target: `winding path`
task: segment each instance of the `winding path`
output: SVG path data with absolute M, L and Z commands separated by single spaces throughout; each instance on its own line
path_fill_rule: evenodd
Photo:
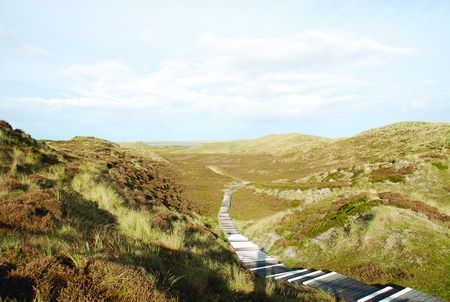
M 239 183 L 228 188 L 225 192 L 221 207 L 218 216 L 222 228 L 229 242 L 242 263 L 246 268 L 256 273 L 259 277 L 285 281 L 291 283 L 295 283 L 304 285 L 330 292 L 337 297 L 348 301 L 367 302 L 385 302 L 389 301 L 404 302 L 408 301 L 415 302 L 423 301 L 430 302 L 442 302 L 443 300 L 411 288 L 403 288 L 395 285 L 380 287 L 366 284 L 332 271 L 308 269 L 304 268 L 292 270 L 281 263 L 273 256 L 269 255 L 263 251 L 255 244 L 239 233 L 229 215 L 232 193 L 241 187 L 245 186 L 247 183 Z

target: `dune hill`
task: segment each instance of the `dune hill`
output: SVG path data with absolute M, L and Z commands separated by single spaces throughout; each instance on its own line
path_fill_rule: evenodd
M 364 160 L 371 156 L 370 160 L 377 160 L 390 156 L 394 157 L 409 153 L 438 150 L 449 147 L 450 141 L 450 124 L 442 123 L 410 122 L 401 122 L 394 124 L 366 131 L 351 137 L 334 139 L 301 134 L 274 134 L 255 139 L 240 140 L 208 143 L 203 143 L 179 150 L 187 153 L 206 154 L 245 154 L 256 155 L 263 154 L 287 157 L 293 160 L 327 156 L 327 158 L 333 160 L 332 156 L 341 159 L 345 157 L 358 158 Z
M 317 146 L 321 146 L 325 142 L 333 141 L 330 139 L 321 137 L 298 134 L 275 134 L 251 140 L 243 140 L 207 143 L 198 144 L 188 148 L 185 152 L 212 154 L 216 153 L 223 154 L 231 153 L 232 154 L 260 154 L 281 155 L 285 155 L 296 152 L 298 150 L 307 150 Z
M 442 123 L 408 122 L 402 122 L 383 127 L 369 130 L 361 133 L 352 137 L 334 140 L 323 146 L 315 146 L 308 150 L 298 150 L 297 154 L 292 159 L 313 160 L 320 158 L 324 158 L 330 161 L 347 161 L 372 162 L 393 159 L 411 154 L 417 154 L 425 152 L 438 152 L 450 148 L 450 124 Z
M 306 299 L 314 301 L 331 300 L 328 295 L 315 291 L 307 291 L 281 284 L 259 284 L 254 275 L 240 267 L 212 219 L 196 214 L 181 185 L 172 177 L 173 169 L 157 156 L 147 156 L 147 151 L 136 151 L 132 148 L 124 148 L 117 144 L 92 137 L 77 137 L 68 141 L 37 141 L 21 130 L 13 129 L 5 120 L 0 123 L 0 301 L 237 301 L 269 301 Z
M 278 256 L 292 267 L 310 267 L 333 270 L 369 283 L 387 284 L 391 283 L 409 286 L 446 299 L 450 298 L 448 278 L 450 239 L 450 123 L 402 122 L 366 131 L 351 137 L 336 139 L 308 138 L 303 147 L 299 147 L 304 137 L 299 135 L 270 136 L 252 141 L 225 142 L 208 149 L 208 144 L 198 146 L 199 152 L 195 153 L 195 148 L 153 149 L 159 154 L 180 166 L 200 170 L 200 166 L 212 166 L 228 177 L 251 181 L 250 185 L 234 193 L 231 205 L 231 217 L 238 220 L 241 232 L 267 251 Z M 274 150 L 290 150 L 286 152 L 261 153 L 268 146 Z M 257 152 L 251 153 L 249 147 L 257 148 Z M 270 142 L 261 145 L 266 138 Z

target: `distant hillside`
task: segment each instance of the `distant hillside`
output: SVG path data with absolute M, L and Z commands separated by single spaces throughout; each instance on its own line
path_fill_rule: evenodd
M 439 150 L 450 147 L 450 123 L 402 122 L 379 128 L 369 130 L 348 138 L 342 138 L 334 139 L 316 136 L 300 134 L 274 134 L 255 139 L 202 143 L 191 146 L 161 147 L 160 150 L 177 153 L 208 154 L 231 154 L 254 155 L 270 155 L 279 156 L 290 160 L 322 158 L 326 158 L 331 161 L 346 159 L 356 159 L 367 160 L 369 155 L 372 160 L 383 159 L 390 156 L 396 157 L 402 154 L 419 153 L 425 151 Z M 156 151 L 159 147 L 153 147 Z
M 134 152 L 141 154 L 143 156 L 148 157 L 155 161 L 162 162 L 163 162 L 167 161 L 160 156 L 153 152 L 149 149 L 147 144 L 143 142 L 134 142 L 132 143 L 120 143 L 118 144 L 124 148 L 130 149 Z
M 330 164 L 340 162 L 341 166 L 347 163 L 375 162 L 392 159 L 412 154 L 418 154 L 426 152 L 443 152 L 450 147 L 450 124 L 444 123 L 406 122 L 402 122 L 366 131 L 352 137 L 334 140 L 320 146 L 314 146 L 307 150 L 301 150 L 292 156 L 292 160 L 313 161 L 326 161 Z
M 316 136 L 297 134 L 274 134 L 263 137 L 257 139 L 241 140 L 225 142 L 204 143 L 193 146 L 187 149 L 186 152 L 201 153 L 207 154 L 220 153 L 225 154 L 229 153 L 234 154 L 238 153 L 245 154 L 260 154 L 283 155 L 294 153 L 303 150 L 307 150 L 313 147 L 320 146 L 326 143 L 334 140 Z

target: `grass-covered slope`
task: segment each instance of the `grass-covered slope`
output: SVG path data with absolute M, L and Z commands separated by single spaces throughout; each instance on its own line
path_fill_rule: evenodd
M 367 131 L 352 137 L 321 142 L 292 152 L 278 155 L 250 154 L 183 154 L 187 150 L 182 150 L 185 166 L 213 165 L 227 175 L 252 182 L 249 186 L 234 193 L 231 211 L 231 216 L 239 220 L 244 233 L 271 253 L 279 255 L 284 262 L 297 266 L 331 269 L 370 283 L 392 283 L 414 287 L 446 299 L 450 298 L 450 282 L 448 278 L 450 241 L 450 124 L 439 123 L 405 122 Z M 174 150 L 169 152 L 159 149 L 160 154 L 174 161 L 179 157 Z
M 330 139 L 314 136 L 295 134 L 275 134 L 252 140 L 242 140 L 221 142 L 205 143 L 199 144 L 188 148 L 185 152 L 192 153 L 215 154 L 221 153 L 224 154 L 260 154 L 283 155 L 290 154 L 302 149 L 308 149 L 314 146 L 319 146 L 323 143 L 332 140 Z
M 172 171 L 165 161 L 110 142 L 94 138 L 77 137 L 69 141 L 36 141 L 22 131 L 13 129 L 8 123 L 0 121 L 0 301 L 202 301 L 277 300 L 307 299 L 319 301 L 330 297 L 320 293 L 273 283 L 263 282 L 241 268 L 219 233 L 204 223 L 205 219 L 191 211 L 191 204 L 182 192 L 182 188 L 172 177 Z
M 394 160 L 412 154 L 439 152 L 448 148 L 450 143 L 450 125 L 446 123 L 402 122 L 387 126 L 366 131 L 349 138 L 337 139 L 323 146 L 316 146 L 310 149 L 304 150 L 298 150 L 297 154 L 292 156 L 293 161 L 303 160 L 301 161 L 325 162 L 329 165 L 336 165 L 343 166 L 347 164 L 369 163 Z
M 220 201 L 223 197 L 223 189 L 233 182 L 233 179 L 215 172 L 213 166 L 209 166 L 202 161 L 194 162 L 194 158 L 199 157 L 195 155 L 176 154 L 170 161 L 150 151 L 153 149 L 148 145 L 143 143 L 124 143 L 120 144 L 135 151 L 142 154 L 150 154 L 158 156 L 159 161 L 164 161 L 166 167 L 170 169 L 172 178 L 183 188 L 182 194 L 184 198 L 188 200 L 191 207 L 194 211 L 202 215 L 215 219 L 220 207 Z M 210 219 L 211 223 L 215 222 Z

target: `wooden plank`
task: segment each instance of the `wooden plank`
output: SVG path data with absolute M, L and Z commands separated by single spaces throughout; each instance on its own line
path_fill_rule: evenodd
M 270 265 L 271 264 L 275 264 L 279 263 L 279 261 L 275 259 L 271 260 L 268 260 L 252 261 L 244 263 L 243 263 L 246 268 L 252 268 L 260 266 Z
M 259 250 L 255 251 L 247 251 L 249 252 L 243 251 L 237 251 L 236 254 L 240 257 L 253 257 L 258 258 L 265 257 L 269 257 L 269 255 Z
M 337 281 L 329 283 L 332 284 L 339 284 L 342 286 L 342 290 L 339 293 L 342 298 L 349 300 L 356 300 L 376 291 L 377 289 L 376 287 L 368 285 L 354 279 L 346 277 Z
M 399 297 L 392 301 L 405 301 L 403 300 L 414 302 L 442 302 L 444 301 L 438 298 L 422 292 L 417 290 L 412 289 L 412 290 L 405 294 Z
M 231 230 L 233 231 L 224 231 L 224 233 L 226 233 L 228 235 L 234 234 L 238 234 L 240 233 L 236 230 Z
M 319 274 L 310 276 L 300 279 L 302 280 L 293 281 L 299 284 L 303 284 L 303 282 L 307 282 L 308 281 L 316 278 L 327 274 L 327 272 L 323 271 L 322 270 Z
M 241 241 L 243 242 L 237 241 L 239 242 L 234 241 L 229 243 L 231 244 L 231 246 L 236 250 L 244 248 L 250 248 L 254 249 L 259 250 L 259 247 L 255 244 L 249 241 Z
M 279 263 L 280 264 L 275 264 L 264 266 L 263 266 L 258 267 L 254 268 L 248 270 L 253 271 L 264 269 L 265 269 L 278 266 L 284 266 L 283 264 Z
M 279 279 L 283 277 L 287 277 L 295 274 L 305 272 L 309 270 L 305 269 L 299 269 L 297 270 L 289 270 L 285 272 L 268 275 L 265 277 L 270 278 Z
M 238 255 L 242 263 L 255 261 L 260 261 L 277 260 L 277 259 L 271 256 L 259 254 L 255 255 Z M 258 251 L 236 251 L 236 253 L 249 253 L 256 252 Z
M 301 270 L 298 272 L 290 274 L 286 274 L 282 276 L 275 277 L 274 279 L 277 280 L 281 280 L 286 281 L 291 278 L 307 274 L 312 272 L 313 271 L 307 269 L 303 271 Z
M 357 300 L 357 302 L 365 302 L 370 300 L 374 298 L 375 297 L 388 292 L 392 291 L 394 289 L 390 286 L 387 286 L 383 288 L 364 297 Z
M 422 292 L 421 301 L 428 302 L 445 302 L 444 300 L 428 294 Z
M 316 280 L 316 282 L 309 283 L 308 285 L 312 287 L 318 287 L 324 284 L 330 283 L 347 277 L 342 275 L 338 273 L 335 273 L 335 274 L 329 277 L 325 280 Z
M 334 292 L 339 292 L 357 284 L 356 281 L 345 276 L 341 275 L 332 280 L 329 282 L 324 282 L 318 285 L 313 286 L 322 289 L 327 288 L 325 289 L 330 290 Z
M 396 293 L 402 289 L 398 288 L 395 288 L 394 286 L 393 290 L 390 291 L 382 294 L 374 298 L 369 302 L 378 302 Z
M 376 290 L 376 288 L 369 286 L 364 284 L 364 286 L 357 287 L 351 288 L 353 289 L 344 290 L 341 294 L 343 298 L 347 300 L 356 301 L 360 298 L 366 296 Z
M 392 301 L 397 298 L 400 297 L 408 292 L 412 290 L 411 288 L 407 287 L 392 295 L 382 300 L 379 301 L 382 302 L 387 302 Z
M 283 266 L 279 266 L 281 267 L 275 267 L 262 270 L 256 271 L 255 272 L 258 276 L 264 278 L 268 275 L 275 273 L 279 273 L 288 271 L 289 269 Z
M 330 282 L 326 282 L 322 284 L 313 287 L 315 287 L 330 292 L 336 296 L 343 298 L 347 300 L 356 300 L 373 292 L 377 290 L 375 287 L 367 285 L 355 280 L 342 275 L 338 278 Z
M 272 257 L 267 257 L 255 258 L 247 257 L 243 257 L 239 259 L 241 260 L 240 261 L 245 264 L 246 263 L 248 263 L 258 261 L 269 261 L 274 260 L 278 261 L 278 260 Z
M 316 282 L 319 280 L 321 280 L 331 277 L 336 274 L 338 273 L 334 272 L 330 272 L 328 273 L 327 273 L 323 275 L 311 279 L 303 282 L 303 285 L 307 285 L 311 283 Z
M 317 270 L 300 276 L 296 276 L 288 279 L 287 282 L 291 283 L 308 277 L 317 275 L 323 273 L 321 270 Z
M 256 247 L 257 248 L 253 247 L 242 247 L 238 248 L 234 248 L 235 251 L 256 251 L 259 249 Z
M 285 267 L 281 262 L 280 264 L 282 265 L 278 266 L 275 266 L 258 270 L 255 270 L 255 273 L 262 277 L 266 277 L 266 276 L 274 274 L 283 273 L 290 271 L 289 268 Z
M 424 301 L 422 297 L 421 299 L 422 294 L 421 292 L 413 290 L 412 290 L 407 293 L 397 298 L 392 301 L 403 301 L 420 302 Z
M 229 239 L 227 240 L 231 242 L 244 241 L 249 241 L 247 237 L 244 236 L 239 234 L 234 234 L 236 235 L 231 235 L 226 239 Z

